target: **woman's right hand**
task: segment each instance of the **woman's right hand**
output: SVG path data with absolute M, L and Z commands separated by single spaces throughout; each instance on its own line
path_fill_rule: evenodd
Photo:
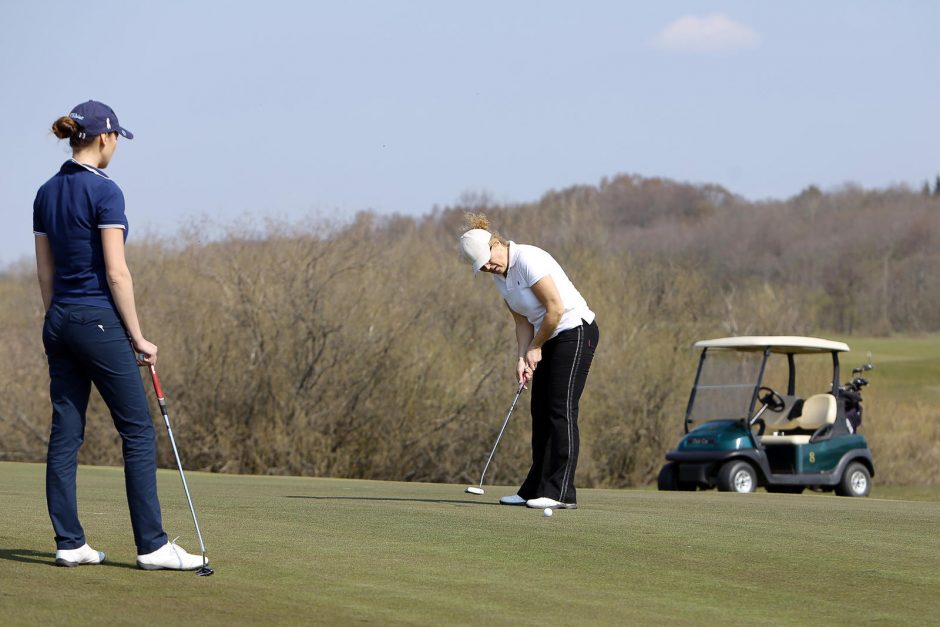
M 521 357 L 517 361 L 517 380 L 518 384 L 523 386 L 531 380 L 532 376 L 532 372 L 526 363 L 525 358 Z
M 137 357 L 137 362 L 139 366 L 148 366 L 155 365 L 158 349 L 156 345 L 149 341 L 141 337 L 140 339 L 131 341 Z

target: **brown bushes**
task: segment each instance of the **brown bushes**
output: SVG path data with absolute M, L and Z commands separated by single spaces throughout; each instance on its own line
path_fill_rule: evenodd
M 128 252 L 145 333 L 160 346 L 160 370 L 186 465 L 216 471 L 461 482 L 475 481 L 513 394 L 514 338 L 511 321 L 488 277 L 475 276 L 459 261 L 455 249 L 463 212 L 459 206 L 418 219 L 360 214 L 351 224 L 268 224 L 262 228 L 234 228 L 209 242 L 199 229 L 183 230 L 170 246 L 153 237 L 132 245 Z M 536 205 L 484 208 L 502 234 L 521 243 L 534 243 L 554 253 L 597 314 L 602 337 L 582 404 L 580 486 L 622 486 L 649 483 L 677 438 L 696 360 L 689 347 L 695 339 L 731 334 L 940 329 L 940 287 L 936 283 L 940 222 L 935 200 L 897 191 L 802 195 L 786 203 L 750 205 L 719 188 L 679 185 L 669 181 L 619 177 L 596 188 L 585 186 L 548 194 Z M 42 311 L 31 265 L 10 268 L 0 279 L 0 335 L 5 357 L 0 366 L 6 390 L 0 398 L 0 458 L 42 460 L 48 424 L 47 374 L 40 338 Z M 866 422 L 879 465 L 879 482 L 920 482 L 926 466 L 937 477 L 939 435 L 923 418 L 926 407 L 902 410 L 890 431 Z M 524 397 L 489 474 L 492 482 L 517 483 L 529 465 L 528 420 Z M 97 397 L 91 405 L 81 462 L 120 464 L 120 447 L 105 408 Z M 160 464 L 173 465 L 161 438 Z
M 940 485 L 940 414 L 936 407 L 917 402 L 882 402 L 873 398 L 864 411 L 874 418 L 865 421 L 863 430 L 869 440 L 876 466 L 876 481 L 885 484 Z

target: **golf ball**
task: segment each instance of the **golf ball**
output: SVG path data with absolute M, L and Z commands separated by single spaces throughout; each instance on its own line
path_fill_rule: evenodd
M 553 514 L 553 510 L 550 508 L 545 508 L 543 511 L 543 516 L 546 517 L 551 517 Z

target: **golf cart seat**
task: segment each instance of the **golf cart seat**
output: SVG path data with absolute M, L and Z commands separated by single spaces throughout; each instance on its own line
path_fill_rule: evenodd
M 837 407 L 835 398 L 831 393 L 813 395 L 804 401 L 801 414 L 795 421 L 799 429 L 814 432 L 821 427 L 835 422 L 837 414 Z M 810 442 L 812 434 L 800 434 L 788 435 L 782 434 L 780 435 L 765 435 L 760 438 L 762 443 L 769 444 L 775 443 L 806 444 Z
M 766 430 L 771 433 L 775 432 L 795 430 L 800 428 L 798 419 L 801 414 L 804 401 L 797 396 L 783 395 L 779 396 L 784 402 L 785 407 L 784 411 L 778 414 L 766 413 L 764 415 L 766 426 Z
M 812 396 L 804 402 L 803 411 L 798 420 L 801 428 L 811 430 L 815 430 L 827 424 L 834 424 L 837 414 L 837 406 L 835 397 L 831 394 L 825 393 Z

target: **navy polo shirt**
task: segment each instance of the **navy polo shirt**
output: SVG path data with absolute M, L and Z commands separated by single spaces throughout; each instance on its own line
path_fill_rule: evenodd
M 107 280 L 100 229 L 121 227 L 126 241 L 128 229 L 123 192 L 103 171 L 71 159 L 65 162 L 58 173 L 41 186 L 37 193 L 33 209 L 33 229 L 36 236 L 47 236 L 54 259 L 53 302 L 90 305 L 113 308 L 113 301 Z

